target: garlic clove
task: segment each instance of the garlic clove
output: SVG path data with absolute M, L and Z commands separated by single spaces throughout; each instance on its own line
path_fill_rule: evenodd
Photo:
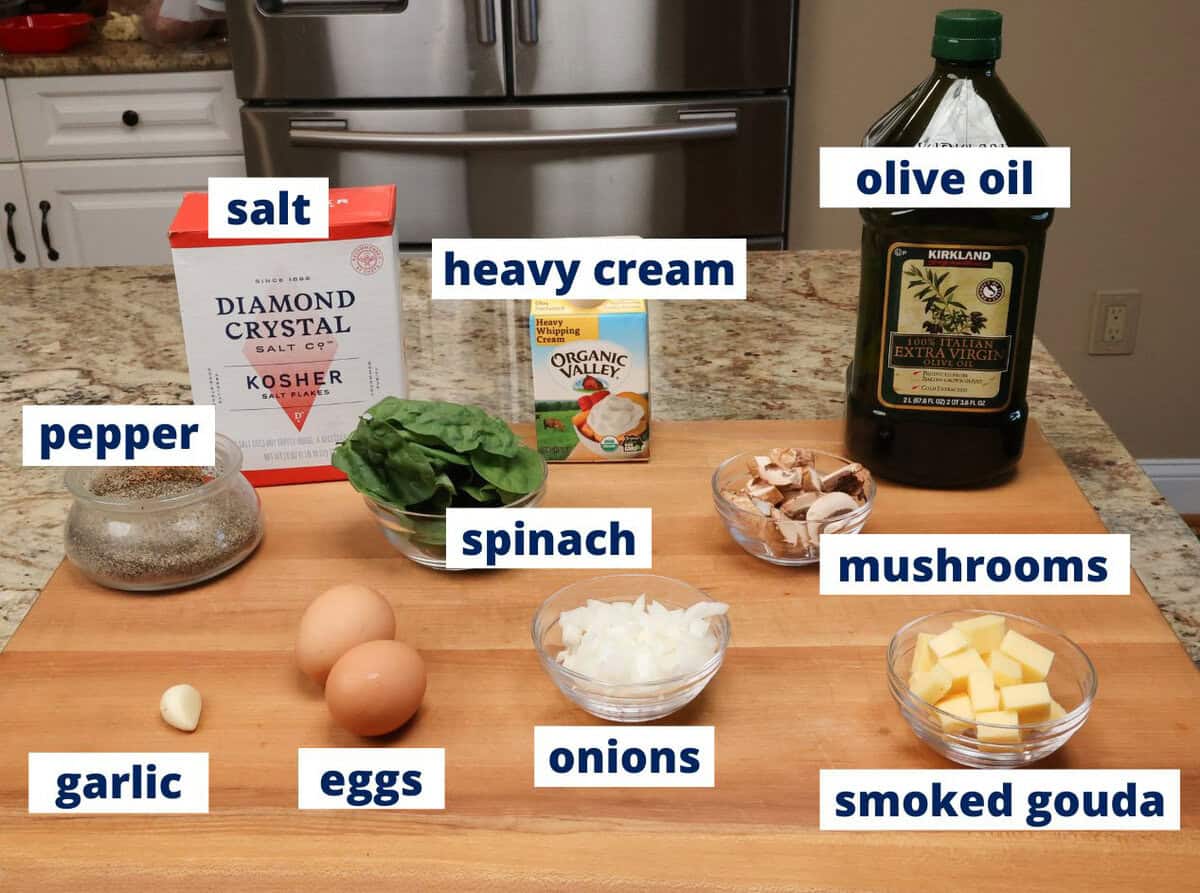
M 164 691 L 160 700 L 160 714 L 167 724 L 182 731 L 191 732 L 196 729 L 200 717 L 202 706 L 201 696 L 197 689 L 188 684 L 177 684 Z

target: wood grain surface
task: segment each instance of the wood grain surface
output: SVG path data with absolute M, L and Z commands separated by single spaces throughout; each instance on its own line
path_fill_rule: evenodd
M 863 890 L 1174 889 L 1196 885 L 1200 867 L 1200 676 L 1138 581 L 1131 597 L 821 597 L 815 569 L 774 568 L 743 553 L 729 538 L 710 504 L 709 475 L 719 460 L 743 449 L 793 443 L 840 451 L 839 424 L 823 422 L 660 423 L 649 464 L 554 466 L 546 506 L 650 505 L 654 508 L 655 571 L 687 580 L 730 604 L 733 638 L 726 664 L 702 697 L 667 722 L 716 725 L 717 787 L 705 790 L 535 790 L 532 785 L 533 726 L 596 722 L 563 699 L 539 666 L 527 633 L 531 614 L 545 595 L 588 572 L 528 571 L 452 574 L 421 569 L 393 552 L 348 484 L 263 489 L 268 535 L 245 565 L 209 585 L 165 595 L 130 595 L 100 589 L 64 563 L 0 660 L 0 887 L 7 889 L 280 889 L 380 887 L 399 889 Z M 1182 769 L 1182 833 L 819 833 L 818 773 L 821 768 L 951 768 L 912 736 L 886 691 L 885 648 L 894 630 L 920 613 L 957 606 L 992 607 L 1028 614 L 1063 629 L 1083 646 L 1098 667 L 1099 693 L 1089 724 L 1043 767 Z M 430 681 L 423 709 L 407 728 L 378 742 L 364 742 L 332 726 L 319 692 L 295 671 L 290 648 L 305 603 L 328 586 L 345 581 L 365 582 L 386 594 L 397 611 L 399 635 L 422 651 Z M 29 816 L 26 811 L 28 751 L 209 751 L 212 811 L 206 816 Z M 986 491 L 934 492 L 882 484 L 867 532 L 1100 532 L 1103 528 L 1054 451 L 1035 428 L 1016 479 Z M 447 748 L 445 812 L 297 812 L 296 747 L 371 744 Z M 164 726 L 156 711 L 161 690 L 181 680 L 195 684 L 206 698 L 201 726 L 191 737 Z

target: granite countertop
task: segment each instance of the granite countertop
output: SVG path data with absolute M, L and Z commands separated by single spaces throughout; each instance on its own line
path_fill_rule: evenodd
M 57 470 L 20 468 L 20 405 L 31 403 L 179 403 L 191 399 L 173 277 L 169 267 L 0 271 L 6 314 L 0 338 L 0 647 L 7 641 L 62 557 L 62 525 L 68 502 Z M 655 416 L 662 419 L 839 417 L 843 412 L 843 374 L 849 360 L 856 309 L 858 254 L 851 251 L 751 253 L 748 264 L 749 302 L 663 302 L 653 304 L 651 328 Z M 1132 534 L 1134 567 L 1195 661 L 1200 661 L 1200 544 L 1040 342 L 1035 348 L 1029 388 L 1031 411 L 1110 530 Z M 462 302 L 431 304 L 427 259 L 411 259 L 402 264 L 412 396 L 475 401 L 512 420 L 532 420 L 526 305 L 519 302 Z
M 0 78 L 137 73 L 179 72 L 231 69 L 229 44 L 222 38 L 209 38 L 192 45 L 181 47 L 158 47 L 143 41 L 115 41 L 96 39 L 62 54 L 0 54 Z

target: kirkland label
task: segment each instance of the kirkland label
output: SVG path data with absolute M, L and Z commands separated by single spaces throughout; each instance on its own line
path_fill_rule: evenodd
M 926 245 L 894 242 L 889 248 L 878 398 L 882 404 L 899 409 L 929 409 L 968 412 L 992 412 L 1007 409 L 1011 398 L 1012 351 L 1019 322 L 1019 301 L 1026 260 L 1025 248 L 1009 246 Z

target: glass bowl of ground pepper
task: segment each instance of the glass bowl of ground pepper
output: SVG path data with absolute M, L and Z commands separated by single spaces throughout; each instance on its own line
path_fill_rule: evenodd
M 70 469 L 66 475 L 66 486 L 75 497 L 66 522 L 65 543 L 67 557 L 88 577 L 106 587 L 130 591 L 157 591 L 187 586 L 213 578 L 237 566 L 255 550 L 263 535 L 263 521 L 259 496 L 241 472 L 242 454 L 235 442 L 218 433 L 215 464 L 205 467 L 107 467 Z

